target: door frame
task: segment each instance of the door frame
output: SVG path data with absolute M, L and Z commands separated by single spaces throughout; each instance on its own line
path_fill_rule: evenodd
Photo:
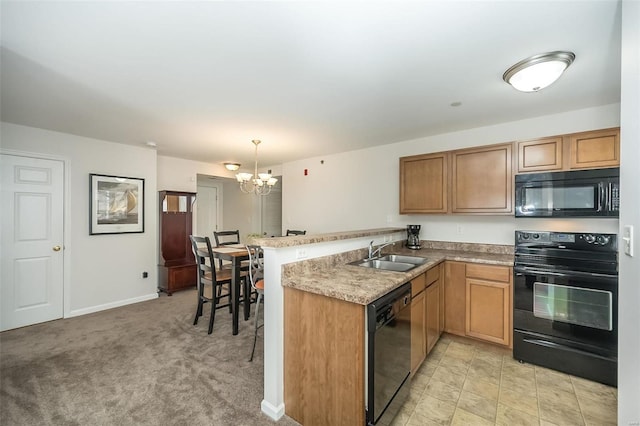
M 63 163 L 63 245 L 64 252 L 63 267 L 63 318 L 69 318 L 71 313 L 71 292 L 70 269 L 72 255 L 71 238 L 71 227 L 66 225 L 71 223 L 70 210 L 70 185 L 71 163 L 69 157 L 49 154 L 0 148 L 0 154 L 10 155 L 38 159 L 60 161 Z

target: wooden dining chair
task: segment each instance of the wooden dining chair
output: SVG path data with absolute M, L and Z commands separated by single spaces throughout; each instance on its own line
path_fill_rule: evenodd
M 217 247 L 222 246 L 240 243 L 240 237 L 239 230 L 229 230 L 227 231 L 214 231 L 213 233 L 215 241 Z M 232 266 L 230 264 L 225 262 L 224 263 L 222 259 L 218 259 L 219 269 L 228 269 Z
M 293 236 L 300 235 L 304 235 L 306 234 L 306 230 L 291 230 L 287 229 L 286 234 L 286 236 Z
M 212 333 L 216 310 L 221 308 L 228 307 L 231 309 L 231 282 L 232 276 L 230 270 L 216 270 L 214 257 L 211 244 L 209 237 L 202 237 L 190 235 L 191 242 L 198 269 L 197 294 L 198 300 L 197 309 L 193 324 L 197 325 L 199 317 L 203 315 L 203 307 L 205 303 L 211 303 L 211 311 L 209 321 L 208 335 Z M 227 297 L 227 304 L 221 304 L 220 300 Z
M 253 360 L 257 339 L 258 329 L 264 325 L 264 321 L 259 325 L 258 321 L 260 304 L 263 300 L 264 296 L 264 274 L 263 251 L 259 245 L 247 245 L 247 249 L 249 254 L 249 277 L 253 291 L 257 292 L 254 329 L 254 339 L 251 354 L 249 361 Z
M 231 230 L 227 231 L 214 231 L 213 234 L 216 242 L 216 246 L 221 246 L 233 244 L 240 244 L 240 239 L 239 230 Z

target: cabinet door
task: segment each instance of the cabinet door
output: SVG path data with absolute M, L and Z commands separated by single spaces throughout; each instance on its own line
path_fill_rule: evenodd
M 440 314 L 439 318 L 439 336 L 443 333 L 445 326 L 445 295 L 444 286 L 445 266 L 444 262 L 439 265 L 440 272 L 438 280 L 438 284 L 440 287 L 439 314 Z
M 466 293 L 465 284 L 465 263 L 447 261 L 445 264 L 445 310 L 445 331 L 454 334 L 464 336 L 465 332 Z
M 432 154 L 407 157 L 400 158 L 400 214 L 421 213 L 446 213 L 447 209 L 448 153 L 443 153 Z
M 427 355 L 435 345 L 440 335 L 439 329 L 440 309 L 439 310 L 440 302 L 440 287 L 438 280 L 426 289 L 426 337 Z
M 507 346 L 510 342 L 510 287 L 509 283 L 486 281 L 478 279 L 466 279 L 466 335 Z
M 616 167 L 620 165 L 620 157 L 619 128 L 573 134 L 569 136 L 570 150 L 570 169 L 589 168 L 593 168 Z
M 518 142 L 518 173 L 538 171 L 554 171 L 561 170 L 563 166 L 563 151 L 562 136 L 547 138 L 538 140 Z
M 413 295 L 411 306 L 411 371 L 413 375 L 422 363 L 426 356 L 425 327 L 425 292 L 424 291 L 414 296 Z
M 452 213 L 512 213 L 512 144 L 503 144 L 486 147 L 454 151 L 452 155 Z

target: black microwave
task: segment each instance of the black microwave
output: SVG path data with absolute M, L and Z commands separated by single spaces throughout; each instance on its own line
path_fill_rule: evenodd
M 619 168 L 608 168 L 561 172 L 523 174 L 515 176 L 515 217 L 619 217 Z

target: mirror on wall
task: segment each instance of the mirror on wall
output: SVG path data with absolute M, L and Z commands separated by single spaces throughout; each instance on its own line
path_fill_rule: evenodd
M 163 212 L 174 213 L 183 213 L 187 212 L 187 196 L 181 195 L 165 195 L 162 205 Z
M 269 195 L 261 196 L 243 193 L 238 186 L 237 180 L 223 177 L 197 174 L 197 191 L 198 195 L 195 209 L 194 231 L 199 235 L 213 237 L 213 230 L 239 230 L 242 243 L 246 242 L 249 235 L 281 236 L 282 232 L 282 181 L 280 176 L 278 182 Z

